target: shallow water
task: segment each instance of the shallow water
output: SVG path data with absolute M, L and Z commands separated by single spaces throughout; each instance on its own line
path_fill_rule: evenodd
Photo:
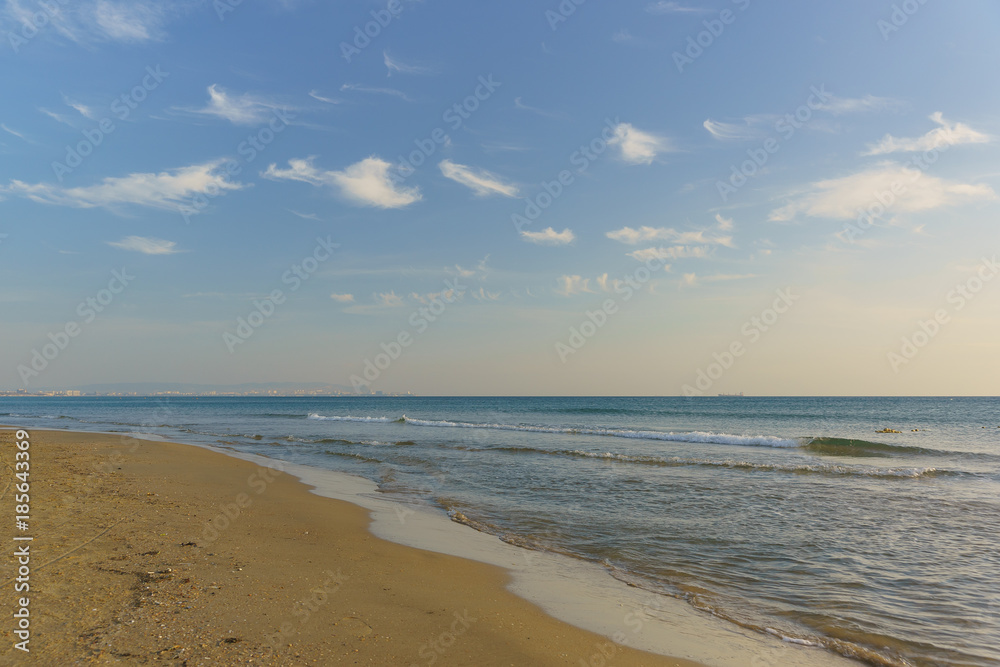
M 389 497 L 436 506 L 457 520 L 510 542 L 604 564 L 614 576 L 649 591 L 677 597 L 742 626 L 884 665 L 996 665 L 1000 658 L 1000 398 L 432 398 L 346 397 L 342 398 L 145 398 L 0 399 L 0 421 L 20 426 L 151 433 L 182 441 L 212 444 L 368 477 Z M 875 433 L 887 427 L 903 433 Z

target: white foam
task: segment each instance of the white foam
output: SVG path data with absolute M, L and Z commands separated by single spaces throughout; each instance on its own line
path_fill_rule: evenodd
M 697 661 L 709 667 L 744 667 L 757 656 L 766 661 L 761 664 L 791 664 L 807 667 L 849 667 L 857 663 L 827 651 L 781 638 L 755 633 L 695 609 L 683 601 L 642 591 L 615 579 L 601 566 L 558 555 L 521 548 L 448 519 L 441 512 L 387 500 L 370 480 L 350 474 L 281 461 L 257 455 L 196 443 L 187 444 L 291 474 L 312 488 L 311 493 L 361 506 L 372 513 L 371 531 L 375 536 L 406 546 L 474 560 L 505 569 L 513 576 L 508 590 L 538 606 L 554 618 L 640 650 Z M 580 647 L 579 660 L 587 661 L 599 654 L 602 644 Z M 118 435 L 163 441 L 161 437 L 150 434 L 131 433 Z
M 312 493 L 363 507 L 372 513 L 371 531 L 375 536 L 407 546 L 473 560 L 503 568 L 511 574 L 510 591 L 535 604 L 556 619 L 645 651 L 697 661 L 709 667 L 744 667 L 756 656 L 778 660 L 772 664 L 792 664 L 807 667 L 847 667 L 858 664 L 822 649 L 798 645 L 739 627 L 710 614 L 696 610 L 683 601 L 642 591 L 615 579 L 601 566 L 558 555 L 521 548 L 448 519 L 443 513 L 419 506 L 390 501 L 377 492 L 376 484 L 365 478 L 303 465 L 276 461 L 260 456 L 205 447 L 214 451 L 292 474 L 312 488 Z M 578 659 L 586 661 L 599 654 L 600 643 L 581 647 Z
M 425 427 L 482 429 L 574 435 L 587 435 L 662 441 L 773 447 L 778 448 L 794 448 L 802 446 L 801 440 L 762 435 L 738 435 L 695 431 L 682 433 L 625 429 L 578 427 L 562 427 L 538 425 L 460 422 L 447 420 L 430 420 L 413 418 L 403 415 L 400 420 L 384 417 L 322 416 L 312 412 L 307 418 L 315 420 L 375 423 L 388 423 L 401 421 L 407 425 Z
M 395 420 L 393 420 L 387 417 L 364 417 L 342 416 L 324 416 L 314 413 L 309 413 L 308 418 L 313 420 L 330 421 L 356 422 L 367 423 L 388 423 Z
M 576 427 L 560 427 L 529 425 L 489 424 L 468 423 L 443 420 L 426 420 L 410 418 L 404 415 L 402 419 L 407 424 L 418 426 L 484 429 L 578 435 L 589 435 L 638 439 L 666 441 L 774 447 L 779 448 L 795 448 L 801 446 L 801 441 L 762 435 L 735 435 L 722 433 L 696 432 L 679 433 L 642 430 Z

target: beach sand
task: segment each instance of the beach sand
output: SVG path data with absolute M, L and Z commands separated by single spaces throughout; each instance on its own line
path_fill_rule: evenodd
M 25 534 L 14 531 L 14 431 L 0 433 L 5 477 L 1 480 L 7 544 L 0 562 L 0 604 L 10 612 L 19 596 L 30 596 L 30 655 L 14 649 L 14 619 L 0 620 L 0 664 L 72 665 L 77 664 L 273 665 L 354 664 L 393 665 L 696 665 L 691 662 L 636 651 L 556 620 L 507 590 L 508 574 L 493 566 L 398 545 L 370 535 L 368 511 L 350 504 L 317 496 L 294 477 L 197 447 L 107 435 L 44 431 L 31 431 L 31 525 Z M 30 593 L 14 593 L 16 564 L 11 554 L 14 534 L 31 535 Z

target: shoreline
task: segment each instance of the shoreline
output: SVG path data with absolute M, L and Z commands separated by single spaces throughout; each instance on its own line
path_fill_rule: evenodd
M 614 579 L 601 566 L 514 546 L 450 520 L 439 512 L 389 501 L 377 494 L 374 482 L 349 475 L 199 444 L 183 444 L 143 438 L 137 434 L 98 434 L 91 432 L 32 429 L 35 441 L 65 448 L 87 442 L 87 455 L 121 462 L 125 472 L 109 471 L 106 478 L 125 477 L 131 484 L 152 484 L 162 496 L 173 478 L 164 471 L 180 472 L 170 458 L 199 462 L 213 479 L 211 492 L 203 486 L 194 488 L 202 524 L 185 526 L 187 550 L 214 549 L 237 533 L 258 541 L 275 530 L 272 519 L 261 518 L 282 495 L 281 503 L 301 508 L 296 520 L 311 522 L 314 535 L 329 528 L 315 517 L 321 515 L 336 524 L 335 516 L 351 515 L 351 540 L 363 543 L 374 541 L 402 562 L 422 558 L 442 559 L 444 571 L 482 569 L 462 583 L 463 594 L 448 599 L 452 607 L 489 598 L 507 613 L 516 606 L 518 620 L 531 615 L 531 637 L 542 636 L 547 650 L 531 655 L 530 664 L 665 664 L 692 667 L 697 664 L 724 667 L 731 665 L 848 665 L 857 663 L 817 648 L 802 647 L 748 631 L 691 608 L 686 602 L 633 589 Z M 489 658 L 480 657 L 469 663 L 429 648 L 426 642 L 400 664 L 428 664 L 432 657 L 443 664 L 503 664 L 496 651 L 531 650 L 537 639 L 526 647 L 513 635 L 491 633 Z M 339 596 L 343 582 L 332 567 L 315 596 Z M 242 640 L 214 648 L 231 652 L 249 647 Z M 554 640 L 574 635 L 568 649 L 555 650 Z M 487 645 L 470 639 L 479 631 L 469 627 L 468 650 Z M 258 643 L 257 664 L 269 664 Z M 237 552 L 246 551 L 249 545 L 238 542 L 229 546 Z M 398 616 L 399 608 L 380 611 L 390 617 Z M 100 541 L 113 543 L 115 530 Z M 96 544 L 85 549 L 96 554 L 102 548 Z M 317 639 L 309 639 L 308 646 L 324 645 Z M 231 493 L 220 495 L 220 483 Z M 430 600 L 416 596 L 425 608 Z M 328 545 L 343 550 L 351 545 Z M 294 550 L 304 550 L 297 539 Z

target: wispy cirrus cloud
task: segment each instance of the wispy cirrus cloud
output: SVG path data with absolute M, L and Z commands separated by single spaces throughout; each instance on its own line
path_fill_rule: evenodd
M 728 123 L 706 119 L 702 125 L 711 135 L 714 138 L 721 141 L 732 141 L 751 140 L 760 138 L 764 135 L 761 131 L 746 124 L 736 124 Z
M 239 95 L 228 93 L 217 84 L 213 84 L 207 87 L 209 99 L 205 107 L 198 109 L 187 109 L 192 113 L 211 116 L 227 120 L 235 125 L 251 126 L 260 124 L 266 121 L 280 106 L 262 97 L 246 93 Z
M 391 56 L 386 49 L 383 53 L 384 63 L 388 71 L 387 76 L 392 76 L 393 73 L 420 75 L 431 75 L 437 73 L 435 69 L 428 66 L 409 63 L 405 63 L 399 59 Z
M 82 103 L 65 96 L 64 96 L 63 100 L 66 105 L 72 108 L 85 118 L 89 120 L 99 120 L 99 115 L 95 109 Z
M 22 196 L 39 203 L 79 208 L 91 208 L 100 207 L 115 209 L 128 204 L 156 208 L 173 209 L 190 202 L 192 197 L 209 193 L 217 194 L 244 188 L 244 184 L 228 180 L 228 172 L 222 167 L 227 160 L 216 160 L 210 162 L 154 173 L 135 173 L 120 177 L 109 177 L 94 185 L 68 188 L 48 183 L 29 184 L 19 180 L 12 180 L 8 186 L 0 186 L 0 194 Z
M 549 111 L 526 104 L 522 101 L 523 97 L 516 97 L 514 101 L 515 108 L 523 111 L 527 111 L 543 117 L 554 119 L 564 119 L 569 118 L 569 114 L 562 112 L 557 112 Z
M 637 229 L 626 226 L 618 230 L 607 232 L 606 236 L 613 240 L 632 245 L 642 242 L 661 240 L 668 241 L 683 245 L 720 245 L 733 248 L 733 241 L 731 236 L 713 236 L 702 230 L 680 231 L 672 228 L 643 226 Z
M 419 188 L 397 186 L 390 176 L 391 164 L 377 157 L 373 156 L 338 171 L 326 171 L 317 169 L 313 163 L 314 157 L 288 160 L 289 168 L 280 170 L 276 164 L 272 164 L 261 175 L 272 180 L 291 180 L 304 182 L 319 187 L 329 187 L 336 190 L 346 199 L 358 205 L 389 209 L 405 207 L 423 199 Z
M 931 150 L 936 148 L 940 149 L 963 144 L 979 144 L 991 142 L 991 138 L 987 135 L 977 131 L 962 123 L 949 124 L 944 118 L 942 112 L 934 112 L 929 118 L 940 127 L 916 138 L 897 138 L 888 133 L 878 143 L 870 145 L 864 155 L 881 155 L 899 152 L 921 152 Z
M 3 123 L 0 123 L 0 129 L 16 137 L 25 141 L 29 141 L 23 134 L 19 132 L 14 130 Z
M 444 160 L 439 163 L 439 168 L 444 176 L 473 190 L 477 196 L 484 197 L 492 195 L 500 195 L 508 197 L 518 197 L 518 190 L 516 186 L 505 182 L 498 176 L 484 169 L 479 169 L 456 163 L 449 160 Z
M 355 300 L 353 294 L 342 294 L 334 293 L 329 296 L 332 300 L 342 303 L 353 303 Z
M 671 150 L 669 142 L 665 139 L 653 134 L 639 130 L 629 123 L 619 123 L 614 130 L 614 136 L 607 144 L 619 147 L 621 159 L 631 164 L 651 164 L 659 154 Z
M 63 103 L 67 106 L 71 108 L 84 118 L 88 120 L 99 120 L 99 114 L 94 108 L 63 95 Z M 76 127 L 79 120 L 76 115 L 68 115 L 56 112 L 39 106 L 38 110 L 55 121 L 72 127 Z
M 565 228 L 562 232 L 556 232 L 551 226 L 539 232 L 521 231 L 522 238 L 529 242 L 542 245 L 564 245 L 572 243 L 575 239 L 575 235 L 569 228 Z
M 297 211 L 293 209 L 286 209 L 290 212 L 298 217 L 303 219 L 321 222 L 323 221 L 317 214 L 313 213 L 305 213 Z
M 818 181 L 807 186 L 804 191 L 791 197 L 785 205 L 771 211 L 768 220 L 780 222 L 792 220 L 801 214 L 808 217 L 849 220 L 857 218 L 859 210 L 865 210 L 878 201 L 878 193 L 894 193 L 893 210 L 904 212 L 915 212 L 931 210 L 973 201 L 993 200 L 997 195 L 988 185 L 963 183 L 946 180 L 897 163 L 887 162 L 872 168 L 843 177 Z M 919 181 L 919 187 L 911 186 Z
M 646 7 L 646 11 L 651 14 L 663 15 L 666 14 L 689 13 L 704 13 L 712 10 L 699 7 L 693 7 L 676 2 L 665 0 L 657 0 L 659 1 L 649 3 Z
M 827 102 L 820 104 L 819 108 L 835 115 L 883 111 L 898 109 L 904 106 L 901 101 L 890 98 L 874 96 L 870 94 L 859 98 L 846 98 L 833 95 Z
M 57 122 L 71 126 L 74 126 L 72 119 L 65 115 L 57 113 L 43 107 L 39 107 L 38 110 L 45 115 Z
M 342 103 L 342 101 L 337 99 L 328 97 L 321 95 L 318 91 L 314 89 L 309 92 L 309 96 L 318 101 L 323 102 L 329 104 L 337 105 Z
M 180 252 L 176 247 L 176 242 L 156 238 L 136 236 L 128 236 L 120 241 L 114 242 L 107 242 L 107 245 L 124 250 L 136 252 L 149 255 L 168 255 Z
M 57 11 L 44 11 L 51 29 L 51 35 L 61 37 L 77 44 L 90 44 L 102 42 L 137 43 L 162 40 L 166 35 L 165 27 L 172 19 L 185 13 L 195 6 L 195 2 L 157 2 L 150 0 L 124 0 L 116 2 L 109 0 L 81 0 L 71 3 L 59 2 Z M 35 25 L 36 21 L 33 17 L 40 9 L 36 3 L 26 3 L 19 0 L 7 0 L 0 12 L 0 27 L 5 32 L 18 30 L 25 24 Z
M 160 33 L 168 3 L 126 2 L 113 3 L 105 0 L 100 0 L 96 6 L 94 16 L 97 25 L 109 39 L 124 42 L 141 42 L 161 37 Z

